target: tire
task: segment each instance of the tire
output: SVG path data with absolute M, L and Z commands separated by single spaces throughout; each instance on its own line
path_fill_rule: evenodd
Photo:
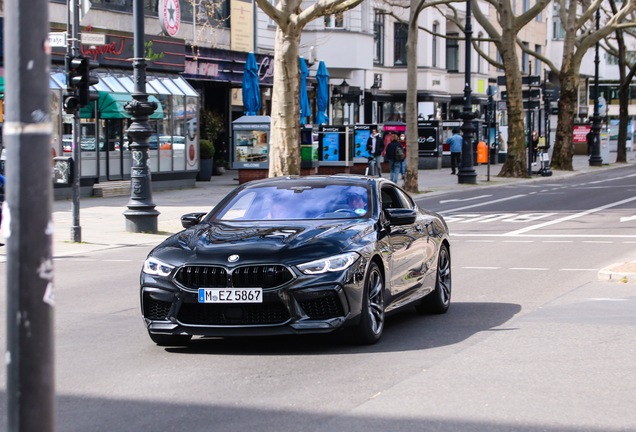
M 369 345 L 377 343 L 381 337 L 384 327 L 384 286 L 382 274 L 377 264 L 372 262 L 369 267 L 365 281 L 363 292 L 362 307 L 359 324 L 351 330 L 354 342 L 361 345 Z
M 187 346 L 189 342 L 192 337 L 191 335 L 179 335 L 159 334 L 155 334 L 148 332 L 150 338 L 154 342 L 159 346 Z
M 442 243 L 438 256 L 438 261 L 435 287 L 434 291 L 423 298 L 420 304 L 416 306 L 416 310 L 420 313 L 427 314 L 441 314 L 446 313 L 450 305 L 451 297 L 451 260 L 450 253 L 446 244 Z

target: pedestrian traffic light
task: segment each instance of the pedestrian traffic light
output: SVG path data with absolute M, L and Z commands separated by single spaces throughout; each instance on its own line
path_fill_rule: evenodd
M 63 99 L 64 105 L 64 109 L 67 114 L 73 114 L 79 107 L 79 101 L 76 95 L 72 93 L 65 93 Z
M 100 65 L 98 62 L 82 57 L 71 57 L 68 61 L 68 81 L 67 81 L 69 90 L 76 89 L 78 90 L 78 94 L 77 99 L 79 103 L 79 106 L 83 107 L 89 104 L 91 100 L 97 100 L 97 94 L 90 91 L 90 86 L 98 83 L 98 78 L 91 75 L 91 70 L 96 68 Z

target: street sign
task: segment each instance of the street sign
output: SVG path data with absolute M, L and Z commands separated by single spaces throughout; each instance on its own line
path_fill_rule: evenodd
M 524 75 L 526 76 L 522 76 L 522 85 L 533 87 L 537 87 L 541 86 L 541 77 L 538 75 Z
M 81 44 L 86 45 L 101 46 L 106 45 L 106 34 L 100 33 L 93 33 L 90 32 L 86 33 L 81 33 L 80 36 Z
M 498 76 L 497 79 L 497 85 L 500 86 L 506 86 L 506 77 L 504 76 Z
M 67 45 L 67 33 L 65 32 L 52 32 L 48 34 L 48 39 L 50 47 L 66 47 Z
M 524 110 L 530 110 L 539 109 L 540 107 L 540 101 L 538 100 L 527 100 L 523 102 Z
M 80 0 L 79 15 L 80 22 L 82 21 L 84 17 L 89 11 L 92 6 L 92 2 L 89 0 Z
M 540 99 L 541 95 L 541 90 L 539 89 L 527 89 L 522 91 L 522 96 L 524 100 L 533 99 Z M 501 94 L 501 98 L 504 100 L 508 99 L 507 98 L 507 91 L 502 91 Z
M 554 101 L 555 101 L 559 99 L 560 91 L 560 87 L 558 86 L 545 86 L 543 90 L 543 93 L 544 99 L 550 99 Z
M 497 101 L 497 110 L 502 111 L 508 110 L 507 109 L 506 101 Z

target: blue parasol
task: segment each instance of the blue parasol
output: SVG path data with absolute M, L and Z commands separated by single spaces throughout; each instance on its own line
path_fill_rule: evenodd
M 300 90 L 300 97 L 301 119 L 300 123 L 303 125 L 307 122 L 305 118 L 311 116 L 310 107 L 308 99 L 306 79 L 308 77 L 309 73 L 307 66 L 303 57 L 300 57 L 300 69 L 301 73 Z
M 258 68 L 254 54 L 250 52 L 245 65 L 242 83 L 242 91 L 243 103 L 245 110 L 245 115 L 250 116 L 255 116 L 261 107 L 260 92 L 258 80 Z
M 320 61 L 316 77 L 317 79 L 317 111 L 316 124 L 326 124 L 329 120 L 326 112 L 328 101 L 328 84 L 329 74 L 325 65 L 323 61 Z

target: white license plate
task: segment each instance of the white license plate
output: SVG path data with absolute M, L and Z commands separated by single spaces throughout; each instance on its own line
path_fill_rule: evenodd
M 212 289 L 207 288 L 203 289 L 199 289 L 198 303 L 262 303 L 262 288 L 232 289 Z

